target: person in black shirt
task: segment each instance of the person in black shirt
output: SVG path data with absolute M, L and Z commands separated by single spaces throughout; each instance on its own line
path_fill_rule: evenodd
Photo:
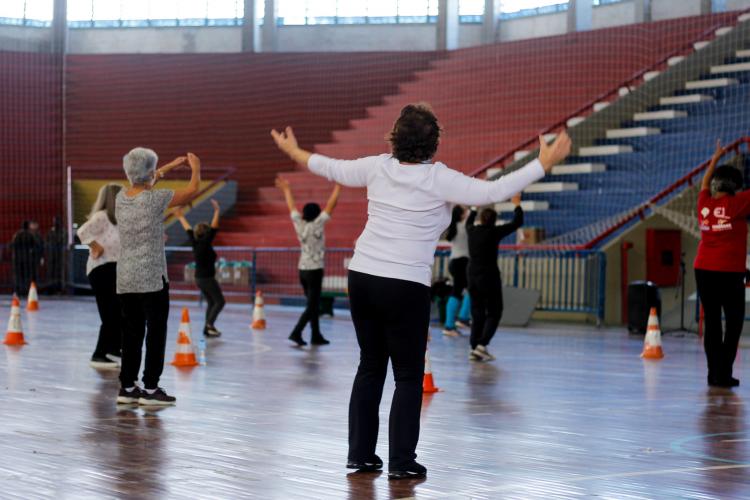
M 468 238 L 469 257 L 468 274 L 469 292 L 471 299 L 472 320 L 470 341 L 471 347 L 469 359 L 475 361 L 489 361 L 496 359 L 486 349 L 498 327 L 503 311 L 502 284 L 497 262 L 498 245 L 501 240 L 521 227 L 523 223 L 523 212 L 520 205 L 521 199 L 520 195 L 516 195 L 511 200 L 515 207 L 513 220 L 507 224 L 496 226 L 497 212 L 490 208 L 485 208 L 480 215 L 481 225 L 474 225 L 477 214 L 476 209 L 472 209 L 466 223 Z
M 222 334 L 215 326 L 215 321 L 226 303 L 218 282 L 215 277 L 215 264 L 217 256 L 213 248 L 212 243 L 219 227 L 220 208 L 218 202 L 212 198 L 211 202 L 214 209 L 213 217 L 210 224 L 203 222 L 192 228 L 184 216 L 184 212 L 182 207 L 176 210 L 175 214 L 186 231 L 192 245 L 196 265 L 195 274 L 195 282 L 207 300 L 207 306 L 205 324 L 203 334 L 208 337 L 217 337 Z

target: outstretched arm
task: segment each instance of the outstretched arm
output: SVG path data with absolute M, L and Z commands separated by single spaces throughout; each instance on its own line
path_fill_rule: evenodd
M 330 216 L 337 204 L 340 195 L 341 189 L 340 185 L 336 184 L 328 200 L 324 211 Z
M 470 213 L 465 224 L 467 229 L 474 227 L 475 221 L 477 214 L 477 208 L 475 207 L 471 207 L 470 212 Z
M 155 180 L 154 185 L 160 180 L 165 177 L 168 172 L 183 165 L 187 163 L 187 156 L 180 156 L 163 166 L 157 169 L 155 173 Z
M 290 213 L 297 210 L 291 189 L 289 181 L 280 177 L 277 177 L 275 183 L 276 187 L 280 189 L 283 192 L 288 209 Z
M 372 169 L 372 159 L 366 158 L 355 160 L 341 160 L 333 159 L 317 154 L 313 154 L 300 148 L 291 127 L 286 127 L 285 131 L 279 132 L 272 129 L 271 134 L 279 149 L 300 165 L 307 168 L 313 173 L 344 186 L 353 187 L 363 187 L 367 185 L 368 172 Z
M 508 223 L 496 227 L 496 233 L 498 240 L 498 242 L 508 235 L 519 229 L 523 224 L 524 215 L 521 206 L 521 195 L 516 193 L 511 200 L 511 201 L 515 206 L 513 219 Z
M 184 207 L 181 206 L 176 208 L 173 212 L 173 214 L 179 221 L 184 230 L 188 231 L 193 229 L 187 220 L 184 215 Z
M 566 158 L 571 149 L 571 141 L 564 130 L 551 145 L 547 145 L 541 136 L 539 157 L 523 167 L 494 181 L 488 181 L 469 177 L 454 170 L 446 169 L 440 173 L 437 185 L 440 195 L 447 201 L 453 203 L 478 206 L 489 205 L 509 199 L 513 194 L 523 191 L 528 185 L 540 179 L 557 164 Z
M 721 158 L 727 151 L 721 146 L 721 141 L 717 140 L 715 152 L 714 153 L 704 175 L 701 186 L 701 190 L 706 190 L 710 189 L 710 183 L 712 179 L 716 166 Z
M 214 229 L 219 229 L 220 211 L 220 205 L 215 199 L 211 199 L 211 203 L 214 209 L 213 216 L 210 227 Z
M 198 193 L 201 179 L 201 163 L 199 158 L 192 153 L 188 153 L 187 160 L 191 169 L 191 178 L 187 187 L 182 189 L 176 190 L 172 199 L 168 206 L 171 207 L 175 207 L 185 205 L 191 201 L 194 196 Z

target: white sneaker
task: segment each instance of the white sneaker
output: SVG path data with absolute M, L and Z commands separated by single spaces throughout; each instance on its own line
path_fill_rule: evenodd
M 447 328 L 442 330 L 443 335 L 451 337 L 460 337 L 460 332 L 456 329 L 454 328 L 452 329 Z
M 482 361 L 482 358 L 476 354 L 474 350 L 470 350 L 469 352 L 469 356 L 468 357 L 470 361 L 473 361 L 478 362 Z
M 496 359 L 494 356 L 489 353 L 486 347 L 486 346 L 479 345 L 473 352 L 483 361 L 491 361 Z

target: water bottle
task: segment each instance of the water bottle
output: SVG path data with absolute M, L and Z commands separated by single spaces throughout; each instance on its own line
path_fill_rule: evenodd
M 207 365 L 206 360 L 206 342 L 205 338 L 200 338 L 199 343 L 199 364 L 203 366 Z

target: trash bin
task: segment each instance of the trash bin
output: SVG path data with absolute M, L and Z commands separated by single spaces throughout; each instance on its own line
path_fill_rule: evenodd
M 627 292 L 628 308 L 628 322 L 627 326 L 630 333 L 637 333 L 645 335 L 647 326 L 650 309 L 656 307 L 659 318 L 661 317 L 661 301 L 658 287 L 655 283 L 648 281 L 635 281 L 629 283 Z

